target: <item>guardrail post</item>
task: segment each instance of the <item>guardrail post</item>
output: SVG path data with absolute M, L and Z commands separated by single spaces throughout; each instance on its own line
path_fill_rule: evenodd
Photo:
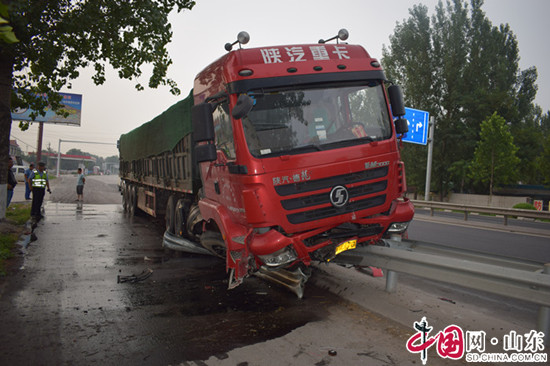
M 545 306 L 541 306 L 538 313 L 537 330 L 544 333 L 544 345 L 547 346 L 549 345 L 550 337 L 550 308 Z M 543 273 L 549 275 L 550 275 L 550 263 L 545 263 Z
M 504 225 L 507 226 L 508 222 L 508 216 L 506 215 L 504 215 Z
M 398 277 L 398 273 L 390 270 L 389 269 L 386 273 L 386 287 L 385 291 L 389 293 L 394 293 L 396 290 Z
M 398 279 L 398 273 L 394 271 L 390 270 L 386 270 L 386 287 L 385 291 L 389 293 L 394 293 L 396 290 Z M 402 240 L 402 236 L 400 235 L 391 235 L 391 239 L 395 241 L 401 242 Z

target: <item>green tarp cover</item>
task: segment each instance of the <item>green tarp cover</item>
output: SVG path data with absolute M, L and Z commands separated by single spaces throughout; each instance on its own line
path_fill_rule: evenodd
M 193 91 L 191 90 L 189 96 L 173 105 L 164 112 L 150 121 L 125 134 L 121 135 L 120 140 L 120 153 L 121 159 L 128 161 L 137 160 L 142 158 L 146 158 L 172 150 L 184 136 L 192 132 L 191 115 L 191 109 L 193 105 Z

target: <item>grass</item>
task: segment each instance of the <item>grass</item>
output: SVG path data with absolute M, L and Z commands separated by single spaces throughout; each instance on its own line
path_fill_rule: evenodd
M 6 218 L 10 221 L 17 225 L 24 225 L 30 218 L 30 214 L 31 208 L 30 204 L 26 203 L 20 203 L 18 204 L 13 204 L 8 207 L 6 211 Z
M 13 250 L 15 246 L 15 244 L 18 240 L 19 236 L 17 233 L 10 233 L 6 234 L 0 234 L 0 276 L 6 276 L 6 261 L 14 256 Z
M 14 204 L 7 208 L 6 213 L 6 222 L 1 224 L 0 237 L 0 276 L 5 276 L 7 272 L 7 261 L 15 256 L 15 245 L 24 229 L 24 225 L 30 219 L 30 204 L 26 203 Z
M 531 204 L 527 203 L 518 203 L 513 206 L 514 209 L 523 209 L 536 210 L 535 206 Z

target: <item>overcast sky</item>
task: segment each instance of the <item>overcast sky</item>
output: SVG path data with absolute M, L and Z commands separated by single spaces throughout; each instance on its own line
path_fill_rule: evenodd
M 171 15 L 174 36 L 169 49 L 173 62 L 168 75 L 177 82 L 183 93 L 178 97 L 171 95 L 167 87 L 137 92 L 132 81 L 120 80 L 115 72 L 109 72 L 105 85 L 95 86 L 90 78 L 91 72 L 82 72 L 80 78 L 72 82 L 72 88 L 61 91 L 83 95 L 82 116 L 82 125 L 78 127 L 45 124 L 43 148 L 47 148 L 49 144 L 57 152 L 59 139 L 113 143 L 109 145 L 62 143 L 61 148 L 62 154 L 73 147 L 104 157 L 119 154 L 115 144 L 119 136 L 150 120 L 187 95 L 192 86 L 195 75 L 207 65 L 225 53 L 223 44 L 235 41 L 238 31 L 246 30 L 251 38 L 248 47 L 288 44 L 315 43 L 320 39 L 332 37 L 342 28 L 348 29 L 350 36 L 347 43 L 363 45 L 373 57 L 382 58 L 382 45 L 389 45 L 389 37 L 394 31 L 397 22 L 401 22 L 409 17 L 408 10 L 415 4 L 425 4 L 432 15 L 438 0 L 400 0 L 384 1 L 362 0 L 280 0 L 276 1 L 240 0 L 198 0 L 193 10 Z M 550 50 L 548 18 L 550 11 L 550 0 L 486 0 L 483 9 L 493 25 L 508 23 L 516 36 L 519 44 L 521 70 L 535 65 L 538 70 L 538 92 L 536 101 L 546 113 L 550 108 Z M 35 151 L 37 143 L 37 124 L 33 124 L 28 131 L 22 132 L 15 121 L 12 126 L 11 139 L 16 138 L 23 151 Z M 141 82 L 147 85 L 145 77 Z

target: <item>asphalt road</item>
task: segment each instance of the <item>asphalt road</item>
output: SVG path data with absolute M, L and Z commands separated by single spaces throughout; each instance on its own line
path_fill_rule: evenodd
M 52 182 L 53 194 L 45 205 L 45 218 L 35 231 L 38 238 L 28 246 L 17 273 L 0 283 L 0 313 L 3 317 L 0 335 L 0 365 L 237 365 L 415 365 L 419 358 L 406 351 L 405 344 L 412 328 L 381 316 L 333 294 L 327 287 L 322 273 L 313 276 L 302 300 L 283 289 L 252 277 L 234 290 L 228 291 L 224 262 L 212 257 L 167 253 L 161 247 L 162 227 L 145 216 L 131 218 L 123 212 L 120 204 L 89 204 L 94 197 L 120 199 L 109 177 L 88 177 L 83 204 L 72 201 L 73 179 L 65 178 Z M 143 281 L 118 283 L 119 279 L 132 279 L 150 269 L 153 275 Z M 456 363 L 441 359 L 443 365 Z
M 121 202 L 121 196 L 118 187 L 119 177 L 115 175 L 111 175 L 97 176 L 91 175 L 86 177 L 84 188 L 83 199 L 83 204 L 116 204 Z M 76 186 L 78 177 L 75 175 L 63 175 L 58 178 L 51 181 L 52 194 L 46 198 L 53 202 L 64 203 L 73 203 L 76 199 Z
M 505 226 L 502 218 L 489 217 L 470 215 L 468 221 L 463 221 L 463 215 L 451 213 L 438 213 L 436 217 L 432 217 L 419 211 L 408 229 L 409 239 L 434 243 L 471 250 L 546 263 L 550 263 L 550 223 L 525 220 L 510 220 L 509 225 Z
M 484 330 L 491 336 L 501 337 L 511 330 L 526 332 L 534 327 L 537 308 L 527 303 L 515 302 L 406 276 L 400 277 L 397 294 L 384 293 L 384 279 L 368 277 L 353 270 L 331 265 L 318 267 L 307 285 L 304 299 L 300 300 L 286 291 L 253 277 L 234 290 L 228 291 L 224 264 L 215 258 L 165 252 L 160 246 L 163 227 L 144 216 L 131 218 L 122 212 L 116 177 L 87 177 L 83 204 L 74 202 L 76 177 L 66 177 L 52 182 L 53 193 L 45 206 L 46 217 L 36 230 L 38 240 L 31 243 L 17 273 L 0 284 L 0 311 L 3 331 L 0 335 L 0 365 L 194 365 L 198 366 L 229 365 L 417 365 L 421 363 L 418 355 L 410 354 L 405 347 L 407 339 L 414 333 L 413 324 L 424 316 L 439 330 L 450 324 L 457 324 L 465 329 Z M 471 228 L 438 223 L 431 224 L 418 220 L 411 228 L 410 236 L 418 240 L 419 235 L 432 235 L 435 240 L 452 237 L 463 243 Z M 441 359 L 432 348 L 428 365 L 457 365 L 463 362 Z M 117 283 L 117 278 L 130 279 L 148 269 L 153 271 L 151 277 L 135 283 Z M 116 204 L 95 204 L 96 200 L 110 200 Z

